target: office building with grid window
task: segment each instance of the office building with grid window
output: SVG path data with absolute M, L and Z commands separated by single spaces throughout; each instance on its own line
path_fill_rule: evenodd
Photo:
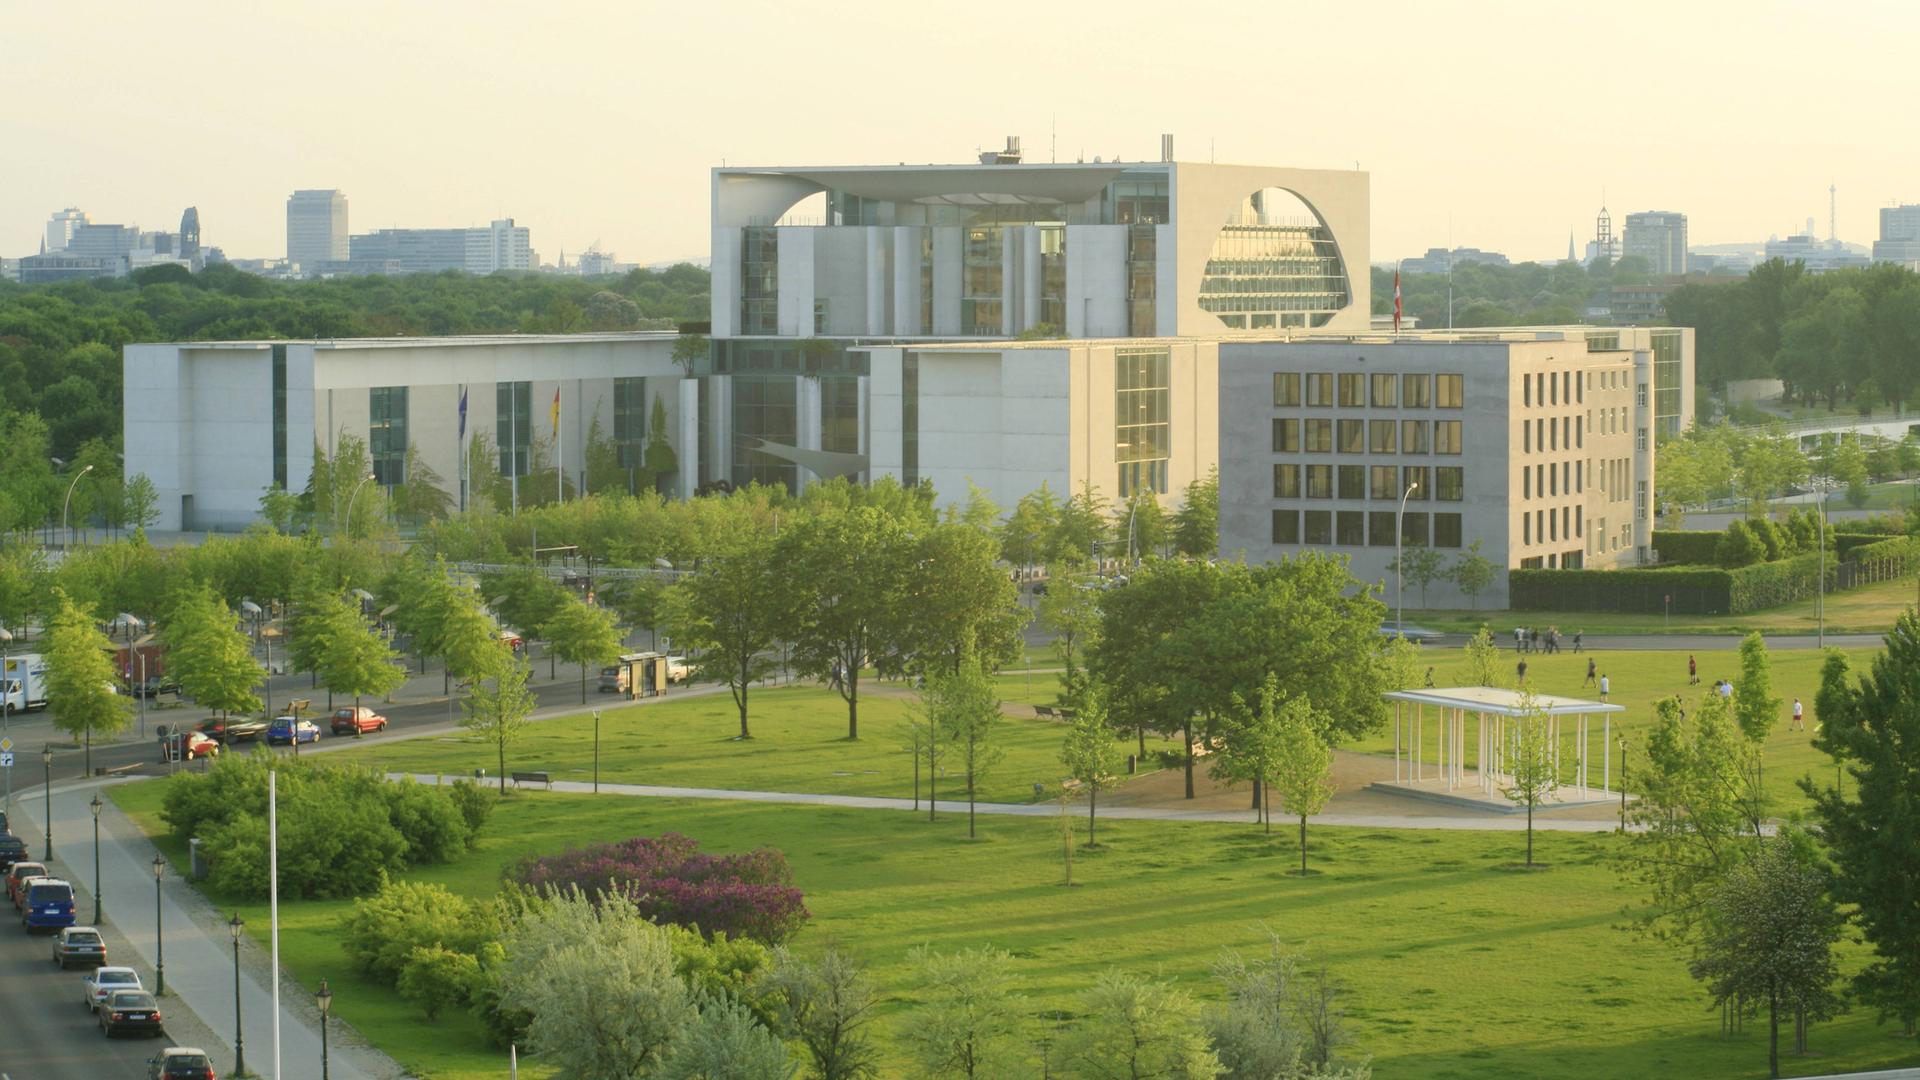
M 1218 356 L 1222 550 L 1259 562 L 1315 550 L 1344 555 L 1356 576 L 1392 588 L 1396 546 L 1433 548 L 1448 565 L 1474 546 L 1497 567 L 1611 567 L 1644 563 L 1650 556 L 1656 447 L 1661 431 L 1678 432 L 1692 409 L 1692 330 L 1679 328 L 1554 328 L 1392 336 L 1308 337 L 1282 342 L 1223 342 Z M 1503 574 L 1486 591 L 1471 599 L 1446 580 L 1406 597 L 1414 606 L 1506 606 Z

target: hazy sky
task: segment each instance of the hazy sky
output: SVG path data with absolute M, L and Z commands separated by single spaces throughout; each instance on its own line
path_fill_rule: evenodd
M 0 254 L 31 254 L 52 211 L 75 204 L 100 221 L 174 229 L 185 205 L 198 205 L 205 239 L 236 257 L 284 256 L 284 200 L 295 187 L 345 190 L 353 230 L 478 224 L 509 214 L 528 227 L 543 260 L 599 242 L 625 260 L 649 262 L 707 252 L 710 165 L 960 162 L 1012 132 L 1042 161 L 1056 126 L 1058 157 L 1157 158 L 1159 133 L 1174 132 L 1179 159 L 1367 169 L 1372 174 L 1374 261 L 1454 242 L 1536 259 L 1563 256 L 1570 228 L 1584 244 L 1603 190 L 1617 224 L 1628 210 L 1667 209 L 1688 213 L 1693 244 L 1754 240 L 1827 222 L 1827 184 L 1839 185 L 1841 238 L 1868 242 L 1888 201 L 1920 201 L 1920 115 L 1912 91 L 1920 4 L 1855 0 L 1825 3 L 1199 3 L 873 3 L 314 0 L 197 2 L 0 0 Z

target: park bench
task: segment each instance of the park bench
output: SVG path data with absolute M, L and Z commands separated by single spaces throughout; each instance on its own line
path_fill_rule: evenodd
M 544 771 L 516 771 L 511 773 L 511 778 L 517 788 L 524 783 L 536 783 L 545 785 L 547 789 L 551 790 L 552 781 L 549 773 Z
M 293 699 L 289 704 L 289 715 L 293 716 L 297 719 L 301 717 L 303 713 L 311 708 L 311 699 Z
M 1050 719 L 1055 718 L 1056 714 L 1053 707 L 1041 705 L 1034 705 L 1036 717 Z

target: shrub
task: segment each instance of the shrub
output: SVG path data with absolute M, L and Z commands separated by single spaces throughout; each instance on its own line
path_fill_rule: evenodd
M 1655 530 L 1652 535 L 1652 544 L 1662 564 L 1703 565 L 1716 565 L 1716 547 L 1723 533 L 1714 531 Z
M 406 843 L 406 856 L 410 863 L 445 863 L 468 850 L 471 832 L 466 819 L 454 796 L 408 778 L 382 785 L 390 821 Z
M 1766 561 L 1766 546 L 1744 520 L 1735 520 L 1728 525 L 1716 548 L 1716 562 L 1724 568 L 1735 569 Z
M 809 917 L 783 854 L 769 847 L 742 854 L 712 855 L 698 852 L 698 842 L 675 832 L 528 859 L 509 871 L 510 879 L 542 892 L 575 888 L 593 898 L 612 890 L 631 899 L 645 916 L 658 922 L 693 928 L 708 936 L 724 934 L 772 944 L 790 936 Z
M 469 833 L 467 842 L 470 848 L 477 844 L 479 832 L 489 819 L 497 798 L 470 780 L 461 779 L 454 782 L 448 789 L 451 798 L 467 825 Z
M 214 827 L 236 813 L 236 808 L 256 808 L 264 819 L 267 785 L 267 762 L 250 757 L 224 756 L 215 760 L 205 773 L 179 772 L 170 779 L 163 799 L 162 814 L 174 836 L 183 842 L 194 837 L 205 839 Z
M 479 963 L 474 955 L 435 946 L 415 946 L 409 953 L 396 982 L 396 989 L 403 998 L 420 1008 L 428 1021 L 434 1021 L 447 1007 L 467 1004 L 471 990 L 479 975 Z
M 342 949 L 359 972 L 388 985 L 394 984 L 416 948 L 439 947 L 472 954 L 497 931 L 490 907 L 476 905 L 436 883 L 385 880 L 374 895 L 355 901 L 352 911 L 341 919 Z
M 1746 523 L 1756 537 L 1764 547 L 1764 560 L 1771 562 L 1792 554 L 1790 534 L 1786 533 L 1770 519 L 1762 517 L 1751 519 Z

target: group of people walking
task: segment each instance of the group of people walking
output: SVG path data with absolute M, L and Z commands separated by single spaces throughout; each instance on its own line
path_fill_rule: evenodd
M 1517 627 L 1514 631 L 1517 652 L 1527 653 L 1538 652 L 1551 654 L 1561 651 L 1561 633 L 1557 627 L 1550 626 L 1543 632 L 1537 628 Z M 1572 636 L 1572 651 L 1576 653 L 1582 652 L 1582 639 L 1583 631 L 1575 631 Z

